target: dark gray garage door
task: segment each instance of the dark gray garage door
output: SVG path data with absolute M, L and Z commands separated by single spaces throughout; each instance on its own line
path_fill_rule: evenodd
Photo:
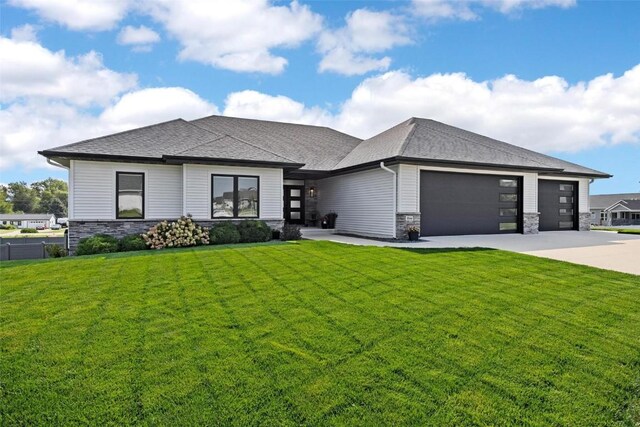
M 451 173 L 422 171 L 420 180 L 421 234 L 425 236 L 448 235 L 513 233 L 521 231 L 521 181 L 520 177 L 490 175 Z
M 577 194 L 578 182 L 569 181 L 538 180 L 538 201 L 540 216 L 539 230 L 544 231 L 567 230 L 576 230 L 578 225 L 577 214 Z

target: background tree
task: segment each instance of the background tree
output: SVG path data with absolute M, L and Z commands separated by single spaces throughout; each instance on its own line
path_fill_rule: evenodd
M 50 213 L 56 215 L 56 217 L 67 217 L 68 187 L 66 182 L 62 180 L 53 178 L 48 178 L 44 180 L 35 182 L 30 185 L 23 181 L 14 182 L 10 183 L 6 186 L 0 186 L 0 213 L 22 212 L 25 213 Z
M 12 204 L 14 212 L 32 213 L 35 212 L 39 204 L 39 200 L 36 193 L 23 181 L 13 182 L 8 184 L 8 192 L 9 200 Z
M 9 201 L 8 188 L 7 186 L 1 185 L 0 186 L 0 213 L 10 213 L 13 211 L 13 207 L 11 202 Z

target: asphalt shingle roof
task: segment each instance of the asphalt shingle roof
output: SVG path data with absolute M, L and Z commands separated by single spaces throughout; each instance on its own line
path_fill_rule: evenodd
M 331 171 L 357 166 L 362 164 L 394 158 L 466 164 L 478 164 L 547 170 L 590 176 L 609 176 L 604 173 L 428 119 L 412 118 L 364 141 L 329 128 L 316 126 L 219 116 L 211 116 L 188 122 L 180 119 L 54 148 L 41 153 L 47 157 L 80 155 L 89 156 L 122 156 L 155 159 L 171 158 L 206 160 L 235 160 L 286 164 L 312 171 Z
M 306 164 L 302 169 L 311 170 L 330 170 L 352 150 L 360 143 L 360 139 L 326 127 L 322 127 L 287 123 L 219 116 L 211 116 L 191 121 L 194 125 L 211 131 L 226 134 L 251 143 L 264 149 L 292 159 L 296 162 Z
M 363 141 L 337 165 L 336 169 L 354 166 L 358 164 L 395 157 L 439 161 L 521 167 L 535 169 L 557 169 L 566 172 L 591 176 L 608 176 L 607 174 L 497 140 L 428 119 L 412 118 L 378 135 Z
M 622 193 L 618 194 L 590 195 L 590 209 L 603 209 L 609 207 L 615 203 L 622 200 L 629 200 L 636 199 L 640 200 L 640 193 Z

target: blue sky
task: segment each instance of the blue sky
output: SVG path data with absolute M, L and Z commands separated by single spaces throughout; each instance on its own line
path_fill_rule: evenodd
M 238 2 L 189 2 L 181 0 L 110 1 L 106 0 L 77 1 L 12 0 L 2 3 L 0 61 L 2 68 L 0 127 L 0 182 L 37 180 L 49 176 L 66 177 L 66 172 L 50 167 L 34 153 L 38 150 L 180 116 L 189 119 L 212 113 L 325 125 L 366 138 L 411 116 L 431 118 L 614 174 L 614 179 L 595 181 L 591 193 L 640 191 L 640 25 L 640 2 L 575 2 L 568 0 L 375 1 L 249 2 L 238 8 Z

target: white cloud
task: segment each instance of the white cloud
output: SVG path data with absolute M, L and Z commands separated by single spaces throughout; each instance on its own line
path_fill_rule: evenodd
M 0 170 L 17 165 L 28 168 L 45 166 L 45 160 L 37 155 L 38 150 L 154 123 L 179 118 L 192 119 L 219 112 L 216 107 L 185 88 L 175 87 L 134 90 L 137 79 L 135 75 L 118 73 L 105 67 L 97 53 L 93 52 L 73 58 L 67 57 L 63 51 L 53 53 L 35 41 L 35 33 L 32 28 L 21 27 L 12 31 L 12 39 L 0 37 L 1 89 L 0 100 L 5 104 L 0 112 Z
M 161 88 L 149 88 L 125 94 L 113 105 L 104 110 L 99 117 L 100 121 L 122 130 L 134 128 L 150 124 L 181 118 L 189 120 L 219 113 L 216 106 L 204 100 L 190 90 L 179 87 L 163 87 Z
M 55 22 L 65 26 L 73 30 L 80 30 L 99 31 L 111 29 L 125 16 L 131 4 L 130 0 L 10 0 L 11 5 L 33 10 L 41 17 L 46 20 Z
M 273 96 L 250 90 L 231 93 L 226 99 L 225 104 L 224 115 L 229 116 L 289 122 L 292 123 L 300 123 L 316 125 L 328 125 L 331 121 L 331 115 L 324 110 L 318 107 L 307 108 L 301 103 L 284 96 Z
M 322 33 L 318 42 L 318 50 L 324 55 L 318 68 L 322 72 L 328 71 L 348 75 L 358 75 L 373 71 L 386 71 L 392 60 L 388 57 L 375 57 L 370 54 L 386 51 L 400 45 L 405 45 L 411 42 L 403 17 L 386 12 L 377 12 L 364 9 L 358 9 L 346 16 L 346 26 L 335 31 L 327 30 Z
M 37 42 L 37 28 L 29 24 L 26 24 L 21 26 L 13 28 L 11 31 L 11 39 L 17 42 Z
M 151 50 L 151 45 L 160 41 L 160 37 L 158 33 L 143 25 L 138 27 L 128 26 L 123 27 L 117 37 L 117 42 L 120 44 L 133 46 L 133 51 L 147 51 Z
M 85 106 L 96 104 L 105 105 L 116 95 L 135 86 L 137 80 L 135 75 L 118 73 L 106 68 L 103 64 L 101 56 L 94 51 L 75 57 L 67 57 L 64 51 L 52 52 L 35 41 L 35 34 L 32 29 L 22 27 L 12 33 L 13 39 L 0 37 L 0 55 L 2 86 L 0 101 L 9 102 L 24 97 L 33 97 L 64 100 L 70 103 Z
M 219 0 L 215 1 L 195 0 L 157 0 L 146 2 L 146 12 L 165 26 L 166 30 L 178 40 L 183 46 L 178 58 L 185 60 L 191 60 L 230 70 L 241 72 L 256 72 L 277 74 L 283 71 L 287 63 L 286 59 L 271 52 L 274 48 L 292 48 L 311 38 L 320 30 L 323 19 L 309 8 L 294 1 L 285 6 L 272 6 L 267 0 L 235 1 Z
M 640 64 L 616 78 L 610 74 L 572 85 L 560 77 L 550 76 L 531 81 L 522 80 L 510 75 L 491 81 L 475 82 L 463 73 L 439 74 L 418 78 L 396 71 L 367 79 L 360 84 L 344 104 L 335 122 L 336 127 L 359 136 L 368 137 L 412 116 L 430 118 L 535 150 L 572 152 L 604 144 L 627 142 L 640 143 Z
M 504 14 L 516 13 L 525 9 L 539 9 L 549 7 L 557 7 L 566 8 L 574 6 L 577 0 L 413 0 L 413 8 L 417 15 L 433 20 L 442 19 L 457 19 L 466 21 L 478 19 L 480 13 L 483 8 L 494 10 Z

